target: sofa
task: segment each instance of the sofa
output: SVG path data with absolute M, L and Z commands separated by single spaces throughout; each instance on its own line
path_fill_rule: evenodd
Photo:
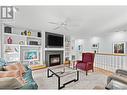
M 127 70 L 117 69 L 115 73 L 113 75 L 109 76 L 108 75 L 107 82 L 107 86 L 104 88 L 109 89 L 127 89 Z
M 37 84 L 34 80 L 32 76 L 32 71 L 27 65 L 23 65 L 25 69 L 25 72 L 22 77 L 23 77 L 23 79 L 27 82 L 19 88 L 17 89 L 38 89 L 38 85 Z M 0 72 L 4 71 L 3 72 L 5 71 L 4 68 L 1 67 L 7 66 L 7 63 L 5 61 L 5 59 L 4 61 L 1 57 L 0 60 Z

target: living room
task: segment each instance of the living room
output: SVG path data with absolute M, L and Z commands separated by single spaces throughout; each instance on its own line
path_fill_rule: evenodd
M 1 30 L 0 35 L 0 89 L 38 89 L 42 90 L 46 89 L 65 90 L 76 90 L 74 89 L 83 90 L 106 90 L 127 89 L 127 81 L 126 77 L 127 73 L 127 67 L 126 63 L 127 53 L 127 37 L 126 39 L 127 31 L 127 24 L 126 20 L 127 12 L 127 6 L 0 6 L 1 10 L 0 29 Z

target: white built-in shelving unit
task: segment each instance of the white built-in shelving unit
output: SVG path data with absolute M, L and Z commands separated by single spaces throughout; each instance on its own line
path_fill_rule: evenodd
M 65 58 L 69 59 L 70 61 L 71 53 L 71 40 L 70 36 L 65 36 Z
M 25 28 L 15 26 L 6 24 L 2 24 L 2 33 L 1 35 L 2 39 L 1 44 L 2 58 L 4 58 L 8 63 L 19 62 L 27 64 L 29 63 L 30 64 L 43 64 L 42 59 L 42 37 L 38 37 L 37 33 L 40 32 L 42 34 L 40 30 L 36 30 Z M 35 57 L 38 57 L 35 59 L 26 60 L 25 57 L 26 52 L 29 52 L 27 51 L 31 52 L 33 51 L 37 53 Z M 11 27 L 11 33 L 5 33 L 5 27 Z M 28 36 L 28 34 L 24 35 L 20 35 L 22 34 L 20 33 L 25 31 L 30 31 L 31 33 L 32 34 Z M 39 44 L 33 45 L 32 44 L 31 46 L 30 41 L 35 41 Z M 8 41 L 9 36 L 12 40 L 12 42 L 13 43 L 9 44 Z
M 2 31 L 2 26 L 0 21 L 0 59 L 1 57 L 2 52 L 1 54 L 2 50 L 1 52 L 2 45 L 2 37 L 1 39 Z

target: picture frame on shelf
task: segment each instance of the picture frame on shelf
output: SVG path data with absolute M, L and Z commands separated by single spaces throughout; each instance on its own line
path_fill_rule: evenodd
M 12 31 L 12 27 L 6 26 L 4 28 L 4 33 L 10 33 L 11 35 Z
M 113 45 L 113 53 L 125 54 L 126 52 L 126 42 L 122 41 L 124 42 L 114 42 Z

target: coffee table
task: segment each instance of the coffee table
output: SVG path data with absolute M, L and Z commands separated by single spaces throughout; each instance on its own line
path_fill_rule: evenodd
M 78 81 L 79 79 L 79 71 L 70 67 L 64 65 L 61 65 L 57 66 L 49 67 L 47 70 L 47 75 L 48 79 L 50 77 L 56 76 L 58 80 L 58 89 L 61 89 L 65 87 L 65 85 L 69 84 L 69 83 Z M 62 84 L 61 83 L 61 78 L 65 77 L 66 76 L 72 75 L 73 73 L 75 76 L 75 78 L 73 78 L 70 80 Z M 70 76 L 70 78 L 71 78 L 71 77 Z

